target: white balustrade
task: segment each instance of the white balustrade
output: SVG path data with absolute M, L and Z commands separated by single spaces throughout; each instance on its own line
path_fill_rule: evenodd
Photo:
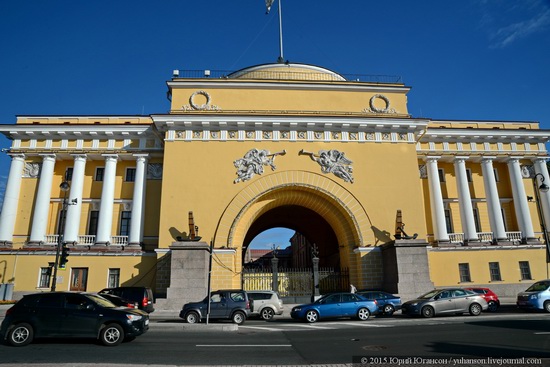
M 128 236 L 111 236 L 111 244 L 114 245 L 127 245 L 128 243 Z
M 449 233 L 449 238 L 451 243 L 457 243 L 464 242 L 464 233 Z

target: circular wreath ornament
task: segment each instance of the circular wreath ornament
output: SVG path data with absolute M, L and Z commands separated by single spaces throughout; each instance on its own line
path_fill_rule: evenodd
M 378 113 L 389 113 L 390 103 L 388 98 L 381 94 L 376 94 L 371 97 L 369 104 L 371 111 Z M 382 99 L 385 103 L 385 107 L 381 109 L 375 106 L 375 103 L 374 105 L 376 99 Z
M 200 90 L 195 92 L 189 97 L 189 102 L 192 107 L 193 108 L 197 110 L 204 110 L 209 108 L 209 106 L 211 99 L 210 94 L 203 90 Z M 196 97 L 197 95 L 201 95 L 205 97 L 206 99 L 206 103 L 199 105 L 195 104 L 194 99 L 195 95 Z

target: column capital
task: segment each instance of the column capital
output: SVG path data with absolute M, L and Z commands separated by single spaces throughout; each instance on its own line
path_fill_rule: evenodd
M 9 156 L 13 159 L 23 159 L 23 161 L 26 157 L 25 154 L 21 153 L 8 153 Z
M 55 153 L 43 153 L 38 155 L 43 158 L 43 160 L 51 159 L 55 160 L 57 156 L 56 155 Z
M 537 162 L 546 163 L 548 161 L 549 157 L 535 157 L 530 160 L 535 163 Z
M 495 156 L 483 156 L 481 159 L 482 164 L 484 162 L 491 162 L 497 159 L 497 157 Z
M 118 154 L 101 154 L 102 158 L 103 156 L 105 160 L 111 160 L 113 159 L 118 160 L 119 156 Z
M 87 155 L 85 154 L 71 154 L 71 155 L 75 161 L 78 160 L 84 160 L 84 162 L 87 158 Z
M 511 157 L 508 157 L 506 161 L 509 163 L 518 162 L 522 159 L 524 159 L 524 157 L 513 156 L 509 156 Z
M 430 161 L 434 162 L 432 161 L 437 161 L 442 158 L 440 157 L 442 156 L 426 156 L 425 158 L 424 156 L 424 161 L 428 162 Z
M 465 161 L 471 158 L 470 156 L 455 156 L 453 160 L 456 161 Z

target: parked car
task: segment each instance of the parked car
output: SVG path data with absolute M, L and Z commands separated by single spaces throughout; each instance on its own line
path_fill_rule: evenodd
M 313 323 L 321 319 L 332 318 L 339 318 L 346 317 L 357 318 L 362 321 L 368 320 L 370 315 L 378 313 L 377 301 L 373 300 L 368 300 L 361 296 L 354 293 L 333 293 L 328 294 L 309 304 L 305 304 L 293 307 L 291 314 L 292 319 L 304 320 L 310 323 Z
M 126 307 L 136 309 L 140 308 L 139 307 L 138 302 L 133 302 L 120 297 L 113 294 L 103 293 L 101 294 L 97 294 L 113 303 L 115 305 L 121 307 Z
M 118 307 L 109 301 L 95 294 L 76 292 L 45 292 L 26 295 L 13 306 L 6 311 L 5 317 L 0 327 L 1 338 L 13 346 L 26 346 L 36 338 L 51 338 L 60 337 L 83 338 L 96 338 L 105 346 L 117 346 L 125 339 L 130 340 L 146 332 L 149 327 L 149 317 L 147 313 L 140 310 Z
M 130 287 L 120 286 L 122 287 L 108 288 L 103 289 L 99 293 L 100 295 L 105 294 L 112 294 L 133 302 L 137 302 L 139 309 L 144 311 L 150 313 L 154 311 L 154 300 L 152 290 L 148 287 L 144 287 L 138 286 L 134 287 Z
M 251 316 L 259 315 L 262 319 L 266 320 L 270 320 L 276 315 L 282 315 L 284 310 L 283 301 L 276 292 L 268 290 L 263 291 L 247 291 L 248 297 L 252 301 L 253 305 L 252 309 Z
M 209 319 L 227 319 L 237 324 L 243 324 L 252 311 L 252 306 L 247 294 L 244 290 L 219 290 L 211 293 L 210 298 L 210 310 Z M 209 298 L 207 297 L 199 302 L 189 303 L 185 304 L 180 312 L 180 318 L 182 318 L 188 323 L 196 323 L 206 319 Z
M 424 317 L 432 317 L 436 315 L 469 313 L 475 317 L 488 308 L 488 304 L 482 296 L 474 292 L 460 288 L 446 288 L 433 290 L 420 296 L 416 299 L 403 303 L 402 308 L 402 313 L 409 315 L 420 315 Z
M 523 292 L 519 293 L 517 296 L 517 306 L 522 309 L 534 309 L 545 310 L 546 312 L 550 312 L 550 279 L 539 281 L 532 285 Z
M 482 296 L 488 304 L 488 311 L 493 312 L 497 311 L 497 310 L 500 306 L 500 302 L 498 296 L 492 291 L 488 288 L 477 287 L 474 287 L 470 288 L 465 288 L 466 290 L 470 290 Z
M 401 298 L 390 293 L 382 291 L 360 291 L 356 293 L 370 300 L 376 300 L 379 309 L 381 313 L 385 315 L 390 316 L 397 310 L 401 310 Z

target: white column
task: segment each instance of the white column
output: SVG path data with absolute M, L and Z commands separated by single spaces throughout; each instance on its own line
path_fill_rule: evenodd
M 460 213 L 462 226 L 466 241 L 478 241 L 479 239 L 476 230 L 470 191 L 469 190 L 469 186 L 465 164 L 466 157 L 456 157 L 454 161 L 455 175 L 456 175 Z
M 445 214 L 441 190 L 438 169 L 437 160 L 441 157 L 427 157 L 425 158 L 427 169 L 429 188 L 431 211 L 435 240 L 443 242 L 449 242 L 449 237 L 446 226 L 445 219 Z
M 499 240 L 506 240 L 507 238 L 500 202 L 493 166 L 493 161 L 494 157 L 484 157 L 481 162 L 484 185 L 487 203 L 489 220 L 494 239 Z
M 550 181 L 549 174 L 546 163 L 547 163 L 547 158 L 537 158 L 533 160 L 536 175 L 537 174 L 541 174 L 535 178 L 536 183 L 535 184 L 536 187 L 533 189 L 538 190 L 540 199 L 540 203 L 544 218 L 545 224 L 547 229 L 550 228 L 550 192 L 544 192 L 539 189 L 541 182 L 540 177 L 542 176 L 546 185 L 550 186 Z
M 148 155 L 135 155 L 136 159 L 136 172 L 134 186 L 132 209 L 131 215 L 130 230 L 128 242 L 130 246 L 136 246 L 143 242 L 143 231 L 145 215 L 144 216 L 146 187 L 147 163 Z
M 111 243 L 111 236 L 113 217 L 114 194 L 116 173 L 116 168 L 118 159 L 118 155 L 109 155 L 105 154 L 105 166 L 101 199 L 98 221 L 97 236 L 96 234 L 95 244 L 100 245 L 106 245 Z
M 50 208 L 50 204 L 52 188 L 52 184 L 56 159 L 55 154 L 48 154 L 43 156 L 40 178 L 35 201 L 33 218 L 29 244 L 39 244 L 43 243 L 46 233 Z
M 16 155 L 12 155 L 12 159 L 5 191 L 2 211 L 0 214 L 0 243 L 4 243 L 6 245 L 13 245 L 13 235 L 17 213 L 19 198 L 22 176 L 25 161 L 25 157 L 22 153 Z
M 68 202 L 64 232 L 64 241 L 69 242 L 78 243 L 78 237 L 80 228 L 80 224 L 82 200 L 83 186 L 84 182 L 86 159 L 86 155 L 74 155 L 74 162 L 72 179 L 70 183 L 70 193 L 68 197 Z
M 522 234 L 522 238 L 527 239 L 534 239 L 535 237 L 525 190 L 523 183 L 519 158 L 510 158 L 508 161 L 508 167 L 512 189 L 515 212 L 519 227 Z

